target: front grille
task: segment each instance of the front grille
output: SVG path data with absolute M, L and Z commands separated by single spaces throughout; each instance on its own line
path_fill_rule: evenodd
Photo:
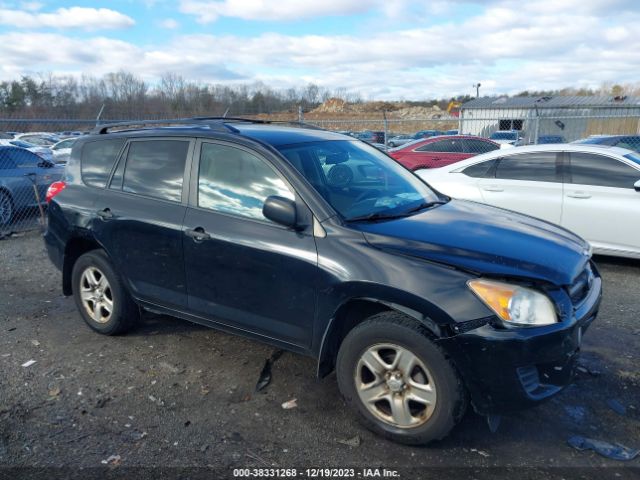
M 590 264 L 584 269 L 576 279 L 568 288 L 568 293 L 574 306 L 579 305 L 587 296 L 593 283 L 594 275 Z

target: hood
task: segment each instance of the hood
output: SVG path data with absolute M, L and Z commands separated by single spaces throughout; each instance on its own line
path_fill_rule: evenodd
M 590 257 L 588 243 L 576 235 L 561 227 L 527 216 L 498 208 L 462 200 L 453 200 L 448 203 L 409 217 L 374 223 L 361 223 L 354 227 L 363 232 L 367 241 L 374 247 L 449 265 L 482 274 L 519 277 L 542 280 L 558 285 L 569 285 L 585 267 Z

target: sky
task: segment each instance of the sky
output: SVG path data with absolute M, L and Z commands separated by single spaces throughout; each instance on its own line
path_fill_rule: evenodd
M 475 93 L 474 83 L 481 83 L 481 95 L 513 94 L 525 90 L 542 90 L 566 87 L 598 87 L 603 83 L 637 83 L 640 70 L 640 0 L 421 0 L 112 0 L 107 2 L 78 0 L 0 1 L 0 80 L 12 80 L 24 75 L 100 75 L 121 70 L 131 71 L 153 85 L 164 73 L 175 73 L 191 81 L 232 85 L 262 82 L 278 90 L 312 84 L 359 94 L 365 100 L 420 100 Z

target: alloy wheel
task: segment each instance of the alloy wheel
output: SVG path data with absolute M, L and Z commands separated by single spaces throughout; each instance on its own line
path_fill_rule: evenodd
M 408 349 L 391 343 L 373 345 L 363 352 L 357 365 L 354 378 L 359 398 L 370 413 L 377 419 L 392 426 L 402 428 L 415 428 L 427 422 L 432 415 L 437 401 L 436 387 L 431 374 L 422 361 Z
M 105 275 L 97 267 L 87 267 L 81 275 L 80 288 L 80 296 L 84 307 L 88 315 L 96 322 L 102 324 L 106 323 L 110 320 L 114 307 L 112 289 Z

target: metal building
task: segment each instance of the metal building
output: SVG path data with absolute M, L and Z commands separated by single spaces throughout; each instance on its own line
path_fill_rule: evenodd
M 472 100 L 462 105 L 460 113 L 459 132 L 487 137 L 497 130 L 519 130 L 524 143 L 536 143 L 539 136 L 561 135 L 567 142 L 592 135 L 607 134 L 640 134 L 640 97 L 622 96 L 546 96 L 542 97 L 485 97 Z

